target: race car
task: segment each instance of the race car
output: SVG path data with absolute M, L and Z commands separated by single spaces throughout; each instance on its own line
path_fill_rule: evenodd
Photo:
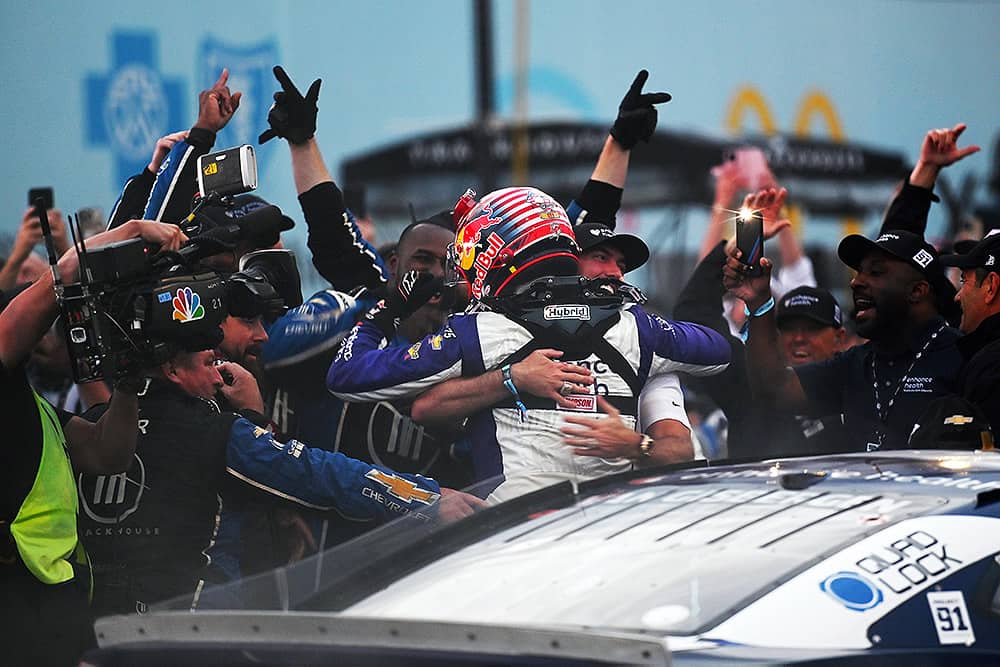
M 579 484 L 565 482 L 480 512 L 458 523 L 441 526 L 412 517 L 303 562 L 203 594 L 205 604 L 226 601 L 230 608 L 193 613 L 164 604 L 148 615 L 100 619 L 96 626 L 101 649 L 88 658 L 92 664 L 314 664 L 338 660 L 353 664 L 449 665 L 746 664 L 1000 664 L 1000 454 L 990 451 L 933 451 L 927 450 L 796 458 L 720 466 L 704 462 L 618 475 Z M 228 601 L 241 600 L 238 612 Z

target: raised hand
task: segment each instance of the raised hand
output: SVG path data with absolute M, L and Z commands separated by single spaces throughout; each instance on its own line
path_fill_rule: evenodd
M 981 150 L 979 146 L 974 145 L 961 148 L 957 147 L 957 141 L 968 125 L 960 123 L 950 129 L 945 128 L 931 130 L 926 134 L 921 147 L 919 160 L 927 164 L 943 167 L 947 166 Z
M 748 194 L 744 199 L 743 207 L 760 212 L 763 220 L 763 234 L 765 239 L 770 239 L 783 229 L 790 227 L 791 223 L 788 219 L 779 219 L 780 213 L 787 196 L 787 190 L 783 188 L 764 188 L 756 192 Z
M 316 130 L 317 104 L 322 79 L 314 80 L 304 98 L 281 66 L 275 66 L 272 71 L 284 90 L 274 93 L 274 102 L 269 111 L 267 118 L 270 128 L 260 135 L 258 140 L 261 145 L 275 137 L 284 138 L 293 144 L 303 144 L 314 136 Z
M 724 160 L 722 163 L 712 168 L 711 173 L 715 180 L 715 192 L 714 205 L 723 209 L 730 209 L 738 193 L 747 189 L 749 181 L 735 160 Z
M 42 242 L 43 238 L 40 220 L 36 213 L 35 207 L 31 206 L 25 211 L 15 236 L 13 246 L 9 254 L 9 260 L 23 261 L 36 245 Z
M 772 262 L 763 256 L 760 261 L 761 272 L 755 276 L 750 275 L 751 267 L 740 260 L 741 253 L 734 245 L 727 248 L 727 257 L 723 269 L 723 285 L 734 296 L 743 300 L 753 312 L 766 303 L 771 298 L 770 285 Z
M 619 113 L 611 130 L 611 134 L 615 141 L 625 150 L 631 150 L 639 140 L 648 142 L 655 130 L 657 119 L 657 111 L 654 105 L 667 102 L 671 99 L 671 95 L 665 92 L 653 93 L 643 93 L 642 89 L 648 78 L 648 71 L 644 69 L 639 72 L 619 106 Z
M 165 158 L 176 143 L 186 139 L 188 135 L 188 131 L 180 131 L 163 136 L 156 142 L 152 156 L 147 168 L 151 172 L 156 174 Z
M 229 70 L 224 67 L 219 78 L 209 89 L 202 91 L 199 95 L 199 114 L 195 126 L 217 132 L 224 128 L 238 108 L 242 92 L 231 93 L 227 84 L 229 76 Z

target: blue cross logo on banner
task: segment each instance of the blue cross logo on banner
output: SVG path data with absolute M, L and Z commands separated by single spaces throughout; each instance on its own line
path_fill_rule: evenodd
M 160 74 L 157 53 L 157 39 L 154 33 L 145 31 L 114 31 L 112 35 L 112 63 L 109 73 L 86 75 L 84 92 L 87 142 L 92 145 L 109 147 L 115 159 L 115 187 L 119 187 L 131 176 L 140 172 L 148 163 L 157 140 L 168 133 L 185 129 L 185 86 L 181 78 L 165 78 Z
M 200 66 L 198 82 L 203 89 L 211 86 L 216 80 L 224 67 L 229 69 L 229 90 L 242 92 L 239 110 L 224 129 L 218 133 L 216 146 L 221 148 L 247 144 L 254 144 L 259 171 L 264 161 L 269 158 L 277 142 L 257 147 L 257 137 L 268 127 L 266 119 L 275 92 L 281 88 L 272 74 L 272 67 L 279 62 L 277 43 L 273 38 L 256 44 L 241 46 L 226 44 L 213 37 L 207 37 L 202 42 L 198 59 Z

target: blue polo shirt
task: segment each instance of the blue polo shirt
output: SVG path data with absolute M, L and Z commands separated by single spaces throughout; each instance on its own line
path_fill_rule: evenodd
M 915 423 L 930 401 L 941 396 L 956 393 L 958 372 L 962 365 L 962 357 L 955 342 L 962 336 L 958 330 L 945 326 L 944 318 L 936 318 L 907 342 L 906 350 L 894 356 L 875 351 L 871 342 L 856 346 L 825 361 L 794 368 L 810 404 L 810 413 L 816 415 L 843 414 L 846 429 L 855 451 L 866 451 L 868 443 L 877 443 L 876 433 L 884 432 L 881 449 L 905 449 Z M 873 368 L 873 359 L 878 383 L 878 396 L 884 414 L 890 399 L 898 387 L 892 407 L 888 409 L 886 424 L 882 424 L 877 412 Z M 939 332 L 934 339 L 930 340 L 934 332 Z M 926 351 L 916 358 L 927 344 Z

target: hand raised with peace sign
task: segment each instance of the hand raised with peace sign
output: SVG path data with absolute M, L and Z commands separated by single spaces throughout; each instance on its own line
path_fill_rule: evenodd
M 293 144 L 303 144 L 315 135 L 318 108 L 317 103 L 322 79 L 316 79 L 311 85 L 304 98 L 281 66 L 275 66 L 272 71 L 284 90 L 274 93 L 274 101 L 268 113 L 268 122 L 271 127 L 259 136 L 259 143 L 262 144 L 275 137 L 284 138 Z
M 648 142 L 654 132 L 657 121 L 657 111 L 654 105 L 667 102 L 671 99 L 671 95 L 665 92 L 653 93 L 643 93 L 642 89 L 646 82 L 649 75 L 647 70 L 643 69 L 637 75 L 621 103 L 618 116 L 611 130 L 611 134 L 615 141 L 625 150 L 631 150 L 639 140 Z

